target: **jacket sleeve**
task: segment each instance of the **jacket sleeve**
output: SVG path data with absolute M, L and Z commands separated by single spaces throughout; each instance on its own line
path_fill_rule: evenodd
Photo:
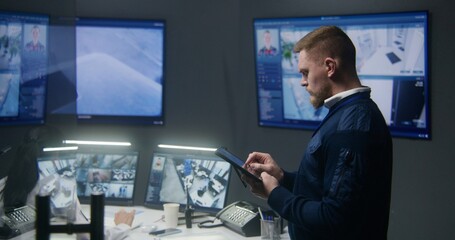
M 294 185 L 294 184 L 296 173 L 287 172 L 283 170 L 284 176 L 283 174 L 283 178 L 280 184 L 286 188 L 287 189 L 291 191 Z
M 110 240 L 120 240 L 131 239 L 130 235 L 129 237 L 130 230 L 131 228 L 126 224 L 122 224 L 124 223 L 111 227 L 105 227 L 105 239 Z

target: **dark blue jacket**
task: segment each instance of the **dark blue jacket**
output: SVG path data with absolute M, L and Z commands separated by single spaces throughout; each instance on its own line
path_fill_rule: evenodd
M 286 172 L 280 186 L 274 189 L 271 193 L 268 200 L 269 205 L 283 217 L 288 220 L 290 239 L 303 239 L 307 240 L 318 239 L 334 239 L 364 240 L 387 239 L 387 234 L 390 203 L 392 167 L 392 141 L 388 128 L 380 111 L 374 102 L 370 98 L 370 93 L 355 93 L 332 106 L 320 127 L 316 131 L 308 145 L 297 172 L 293 173 Z

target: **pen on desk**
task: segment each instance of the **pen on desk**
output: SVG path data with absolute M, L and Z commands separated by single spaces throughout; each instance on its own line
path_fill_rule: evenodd
M 81 214 L 88 223 L 89 221 L 89 220 L 85 215 L 81 209 L 80 212 Z
M 258 211 L 262 220 L 265 220 L 262 212 L 260 207 L 258 207 Z
M 142 226 L 143 223 L 142 222 L 140 223 L 135 226 L 130 228 L 130 231 L 132 231 Z

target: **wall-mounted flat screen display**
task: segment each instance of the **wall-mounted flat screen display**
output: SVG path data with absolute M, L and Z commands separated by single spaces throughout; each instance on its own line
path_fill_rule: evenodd
M 257 89 L 258 121 L 260 126 L 306 129 L 315 129 L 329 111 L 324 107 L 315 110 L 309 101 L 309 93 L 300 85 L 301 77 L 297 68 L 298 54 L 293 52 L 294 44 L 309 32 L 322 25 L 336 25 L 345 31 L 355 45 L 357 54 L 356 59 L 357 72 L 363 85 L 368 86 L 372 89 L 372 98 L 378 105 L 390 129 L 392 136 L 425 139 L 430 139 L 430 120 L 428 56 L 428 13 L 424 11 L 411 12 L 330 16 L 322 16 L 291 18 L 263 18 L 254 20 L 254 45 Z
M 0 125 L 43 124 L 45 120 L 46 88 L 48 68 L 48 35 L 49 17 L 45 15 L 29 13 L 13 12 L 0 11 Z
M 164 79 L 165 22 L 158 20 L 130 20 L 78 18 L 76 22 L 76 80 L 77 90 L 76 109 L 78 120 L 88 122 L 113 123 L 130 123 L 160 125 L 164 124 L 164 111 L 163 107 Z

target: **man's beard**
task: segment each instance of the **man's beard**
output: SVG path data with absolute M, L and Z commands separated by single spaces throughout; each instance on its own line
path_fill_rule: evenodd
M 310 101 L 314 108 L 316 109 L 324 105 L 324 100 L 325 100 L 330 97 L 330 88 L 329 86 L 325 86 L 317 93 L 312 92 L 308 91 L 308 92 L 310 95 Z

